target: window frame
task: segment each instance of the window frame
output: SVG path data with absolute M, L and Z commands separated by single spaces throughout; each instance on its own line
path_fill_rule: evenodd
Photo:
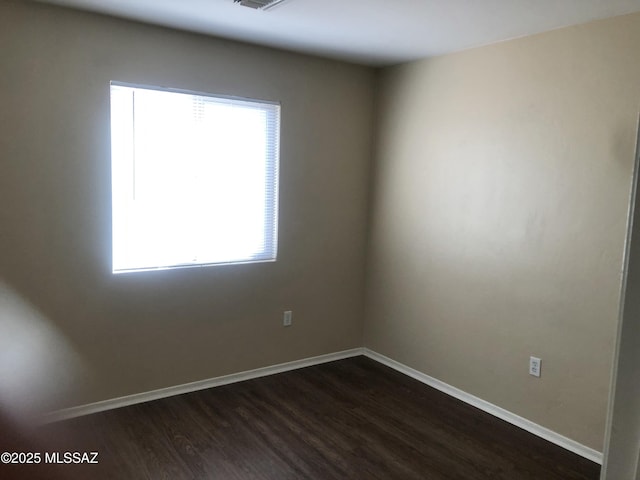
M 190 90 L 171 87 L 159 86 L 125 82 L 112 80 L 109 84 L 110 140 L 111 192 L 111 251 L 112 255 L 111 260 L 112 274 L 116 275 L 129 273 L 188 268 L 197 268 L 214 266 L 233 265 L 276 262 L 278 257 L 279 219 L 280 148 L 281 132 L 281 103 L 276 101 Z M 266 168 L 265 179 L 272 178 L 272 182 L 265 182 L 265 188 L 270 185 L 270 195 L 265 191 L 265 198 L 271 198 L 270 208 L 265 207 L 264 214 L 263 237 L 264 241 L 261 253 L 270 252 L 269 256 L 256 255 L 256 258 L 245 258 L 238 260 L 232 260 L 177 263 L 164 265 L 124 268 L 115 268 L 115 238 L 114 234 L 116 227 L 114 181 L 114 159 L 113 146 L 114 142 L 113 129 L 113 116 L 112 97 L 113 87 L 120 87 L 211 98 L 222 103 L 267 106 L 272 107 L 272 112 L 265 108 L 266 116 L 273 115 L 272 120 L 275 124 L 272 144 L 268 142 L 265 146 L 265 154 L 264 164 Z M 264 132 L 268 136 L 268 129 Z M 135 137 L 132 144 L 135 145 Z

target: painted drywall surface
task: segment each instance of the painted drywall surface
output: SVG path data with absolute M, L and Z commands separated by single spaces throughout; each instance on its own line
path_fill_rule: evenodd
M 640 100 L 640 16 L 634 14 L 383 70 L 380 78 L 375 173 L 365 325 L 365 346 L 595 449 L 602 449 L 617 317 L 623 251 L 632 171 L 637 107 Z M 542 378 L 527 375 L 530 355 L 542 358 Z
M 369 69 L 51 7 L 0 2 L 0 265 L 0 277 L 62 335 L 86 365 L 88 387 L 56 407 L 101 400 L 361 346 L 368 177 L 370 158 L 374 73 Z M 116 275 L 111 275 L 109 82 L 113 80 L 278 101 L 282 104 L 280 183 L 279 256 L 275 263 L 200 268 Z M 282 311 L 293 310 L 293 327 L 282 328 Z

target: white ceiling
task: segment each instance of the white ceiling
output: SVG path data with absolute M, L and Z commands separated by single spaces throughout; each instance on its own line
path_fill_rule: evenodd
M 640 0 L 287 0 L 266 12 L 240 6 L 231 0 L 37 0 L 206 34 L 377 66 L 388 65 L 451 52 L 622 14 L 640 11 Z

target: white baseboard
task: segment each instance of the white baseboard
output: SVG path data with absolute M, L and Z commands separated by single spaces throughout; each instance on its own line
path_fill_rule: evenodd
M 210 388 L 266 376 L 347 358 L 363 355 L 363 348 L 354 349 L 307 358 L 242 372 L 189 383 L 121 397 L 55 411 L 42 416 L 41 423 L 50 423 L 90 414 L 160 399 Z
M 97 402 L 55 411 L 43 416 L 42 423 L 49 423 L 160 399 L 182 394 L 243 381 L 357 356 L 363 355 L 462 401 L 570 451 L 601 465 L 603 458 L 602 453 L 588 447 L 488 402 L 369 349 L 365 348 L 356 348 L 349 350 L 327 354 L 218 377 Z
M 372 359 L 436 389 L 475 407 L 516 426 L 550 442 L 601 465 L 603 460 L 603 454 L 595 450 L 506 410 L 445 383 L 369 349 L 364 348 L 364 355 Z

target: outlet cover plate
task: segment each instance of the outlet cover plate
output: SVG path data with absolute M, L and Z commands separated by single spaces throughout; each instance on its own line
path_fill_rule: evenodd
M 541 375 L 541 359 L 536 357 L 531 356 L 530 358 L 529 369 L 529 374 L 536 377 L 540 377 Z

